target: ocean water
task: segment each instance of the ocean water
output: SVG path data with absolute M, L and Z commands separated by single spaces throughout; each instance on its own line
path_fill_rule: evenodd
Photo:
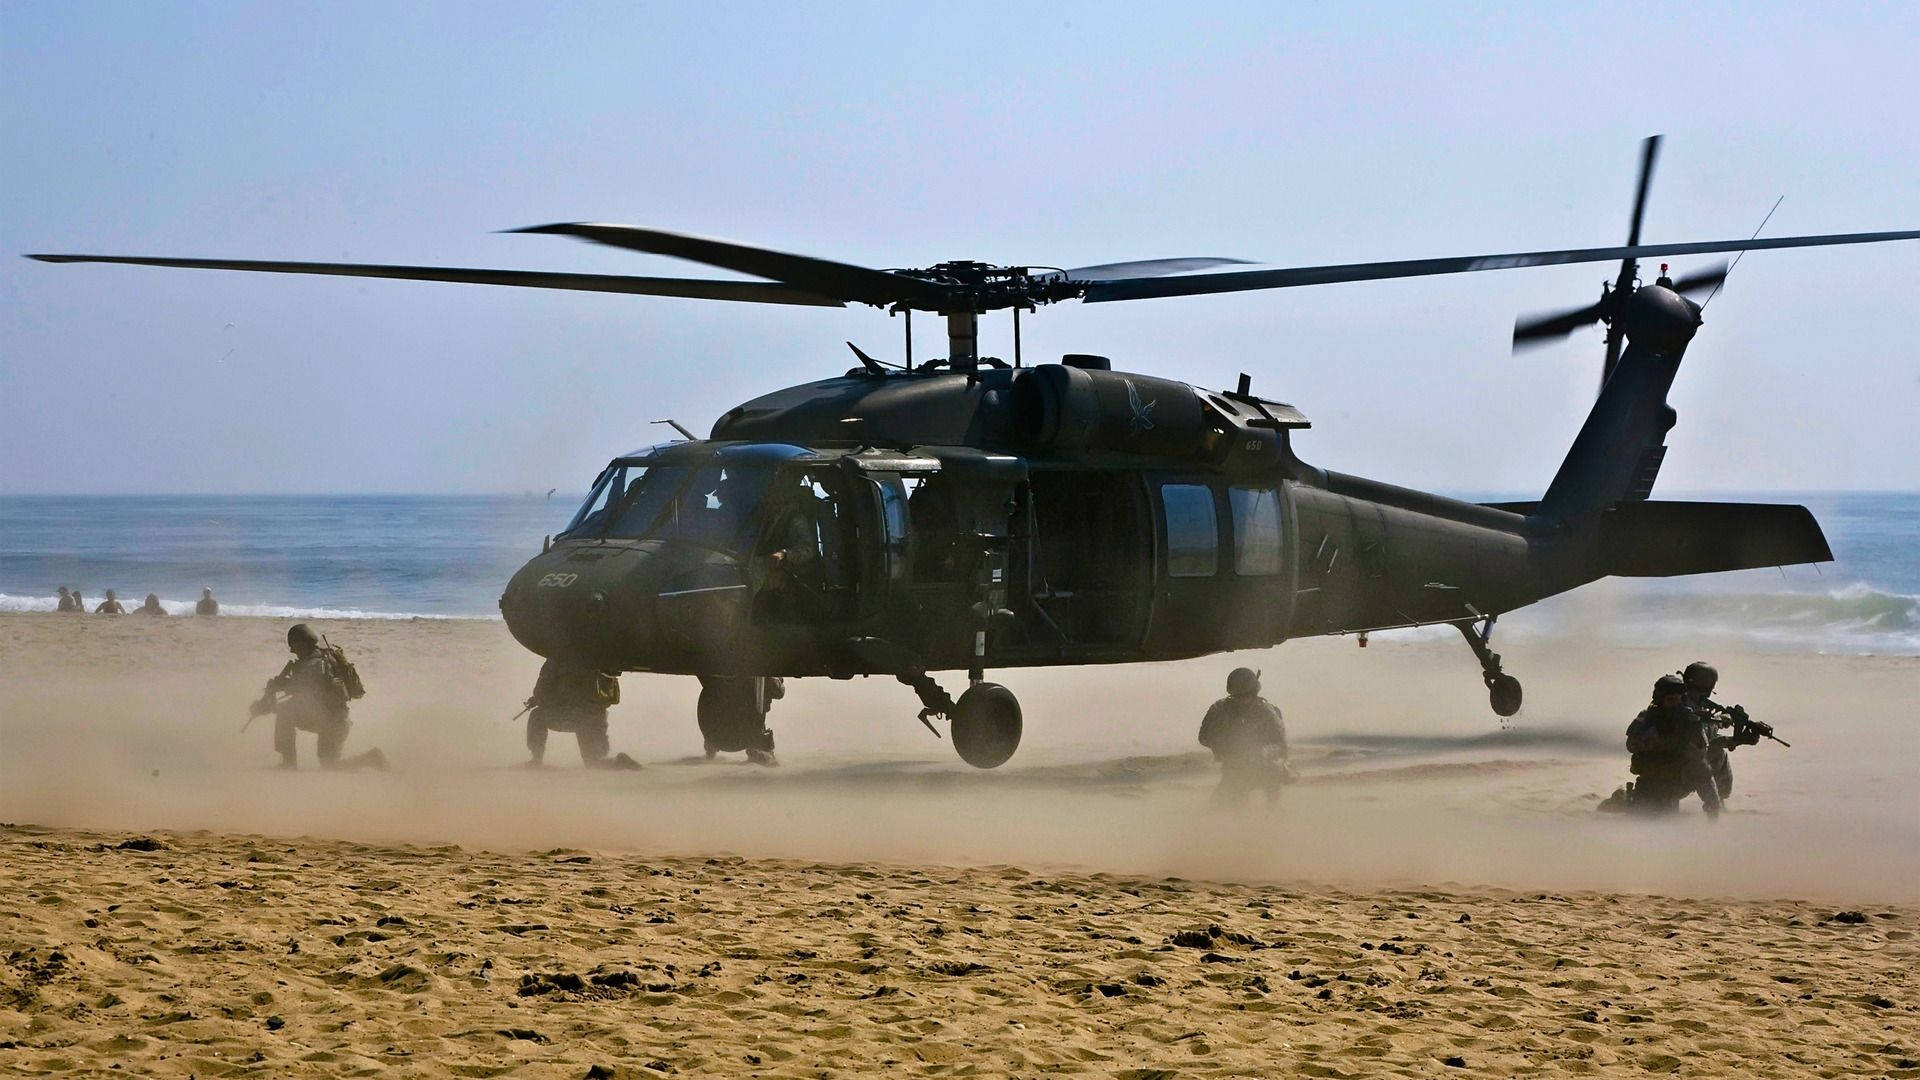
M 562 529 L 575 508 L 573 496 L 0 496 L 0 610 L 52 611 L 59 585 L 79 586 L 91 606 L 111 587 L 130 608 L 152 591 L 172 613 L 189 613 L 203 586 L 211 586 L 229 615 L 328 618 L 497 617 L 496 598 L 510 574 L 539 549 L 543 535 Z M 1836 554 L 1834 563 L 1667 580 L 1606 581 L 1507 616 L 1501 633 L 1601 632 L 1625 640 L 1665 644 L 1704 634 L 1790 649 L 1920 655 L 1920 493 L 1820 493 L 1753 497 L 1753 501 L 1802 502 L 1814 509 Z
M 154 592 L 171 613 L 190 614 L 202 588 L 212 587 L 225 615 L 328 618 L 497 617 L 497 599 L 510 574 L 540 549 L 543 536 L 564 528 L 576 508 L 575 496 L 533 496 L 0 496 L 0 610 L 51 610 L 58 586 L 79 587 L 91 608 L 112 588 L 130 609 Z

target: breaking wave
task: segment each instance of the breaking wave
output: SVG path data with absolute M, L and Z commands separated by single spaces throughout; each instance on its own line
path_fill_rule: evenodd
M 1748 640 L 1755 644 L 1854 653 L 1920 654 L 1920 596 L 1883 590 L 1859 582 L 1830 590 L 1741 591 L 1699 590 L 1628 591 L 1611 597 L 1616 616 L 1605 629 L 1611 635 L 1665 644 L 1704 634 Z M 1524 633 L 1525 617 L 1516 616 L 1514 630 Z M 1583 599 L 1578 592 L 1570 599 L 1577 604 Z

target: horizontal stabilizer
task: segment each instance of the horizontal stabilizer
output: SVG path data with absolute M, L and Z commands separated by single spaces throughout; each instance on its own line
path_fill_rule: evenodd
M 1597 556 L 1601 574 L 1631 577 L 1657 577 L 1709 573 L 1774 566 L 1831 561 L 1833 556 L 1815 517 L 1804 507 L 1799 505 L 1647 501 L 1620 503 L 1600 517 Z

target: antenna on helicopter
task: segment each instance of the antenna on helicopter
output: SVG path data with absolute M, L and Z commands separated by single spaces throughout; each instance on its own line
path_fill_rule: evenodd
M 847 345 L 853 352 L 866 370 L 875 374 L 884 374 L 887 368 L 893 368 L 897 369 L 897 365 L 890 365 L 867 354 L 851 341 L 845 341 Z
M 665 419 L 657 419 L 650 422 L 652 424 L 668 424 L 687 441 L 698 441 L 696 436 L 676 420 L 669 418 Z
M 1736 267 L 1746 251 L 1743 249 L 1737 253 L 1720 282 L 1715 284 L 1714 288 L 1701 303 L 1703 310 L 1717 294 L 1726 277 L 1730 275 L 1732 269 Z M 1775 204 L 1768 211 L 1750 239 L 1757 239 L 1760 233 L 1784 200 L 1784 195 L 1777 197 Z

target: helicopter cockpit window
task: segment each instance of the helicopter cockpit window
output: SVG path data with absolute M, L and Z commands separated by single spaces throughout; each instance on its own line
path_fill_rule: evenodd
M 1278 574 L 1281 566 L 1281 532 L 1278 493 L 1272 488 L 1252 488 L 1235 486 L 1228 489 L 1233 518 L 1236 574 L 1247 576 Z
M 680 541 L 731 554 L 743 552 L 749 521 L 773 474 L 769 467 L 741 467 L 730 465 L 693 468 L 682 466 L 657 466 L 643 477 L 629 482 L 625 503 L 616 506 L 608 535 L 623 538 Z
M 617 503 L 624 492 L 627 467 L 616 465 L 605 469 L 597 479 L 587 498 L 565 529 L 557 535 L 561 537 L 599 535 L 604 528 L 609 502 Z
M 604 475 L 564 536 L 572 538 L 599 537 L 646 540 L 678 540 L 730 554 L 742 554 L 747 546 L 749 523 L 773 475 L 771 466 L 647 466 L 617 464 Z
M 1218 527 L 1212 488 L 1203 485 L 1167 484 L 1160 488 L 1165 515 L 1167 544 L 1168 573 L 1173 577 L 1202 577 L 1215 575 L 1218 567 Z

